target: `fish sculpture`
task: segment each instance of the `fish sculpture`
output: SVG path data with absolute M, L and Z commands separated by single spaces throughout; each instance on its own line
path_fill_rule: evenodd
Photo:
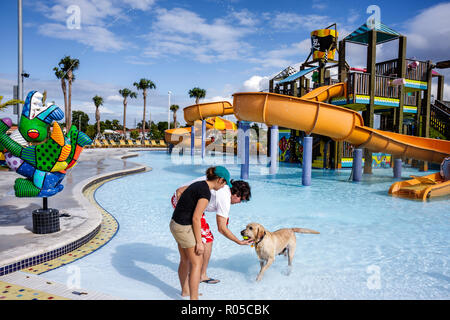
M 63 190 L 62 182 L 68 170 L 74 167 L 84 147 L 93 142 L 85 133 L 78 131 L 76 127 L 72 125 L 66 137 L 57 121 L 64 119 L 64 114 L 60 108 L 53 104 L 46 104 L 46 96 L 36 91 L 31 91 L 28 95 L 24 104 L 18 128 L 21 135 L 25 142 L 20 143 L 5 134 L 12 125 L 12 121 L 8 118 L 0 119 L 0 151 L 4 151 L 5 160 L 9 167 L 25 178 L 16 178 L 14 188 L 16 197 L 51 197 Z

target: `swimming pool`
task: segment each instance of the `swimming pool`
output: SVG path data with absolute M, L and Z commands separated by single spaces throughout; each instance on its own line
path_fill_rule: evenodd
M 260 166 L 251 166 L 249 182 L 252 188 L 252 198 L 250 202 L 232 206 L 229 227 L 237 237 L 248 222 L 259 222 L 271 231 L 284 227 L 303 227 L 321 231 L 320 235 L 297 235 L 297 249 L 291 274 L 287 276 L 287 259 L 279 255 L 260 283 L 254 282 L 260 266 L 253 248 L 236 245 L 217 232 L 214 214 L 207 214 L 207 219 L 216 238 L 209 267 L 209 276 L 220 279 L 220 284 L 200 284 L 201 299 L 450 299 L 450 270 L 449 266 L 450 248 L 450 197 L 422 203 L 388 196 L 387 191 L 393 182 L 391 169 L 375 169 L 372 176 L 365 175 L 360 183 L 348 182 L 350 170 L 333 171 L 313 170 L 312 187 L 301 187 L 301 167 L 283 164 L 276 176 L 260 175 Z M 168 228 L 172 212 L 170 197 L 178 186 L 203 174 L 208 165 L 174 165 L 165 152 L 141 152 L 139 157 L 132 160 L 150 166 L 153 170 L 145 173 L 129 176 L 106 183 L 96 191 L 97 202 L 118 220 L 120 227 L 118 233 L 108 244 L 92 254 L 71 264 L 44 274 L 45 278 L 65 283 L 73 276 L 73 271 L 78 270 L 81 288 L 91 289 L 127 299 L 180 299 L 177 271 L 179 258 L 176 244 Z M 234 179 L 239 179 L 240 169 L 239 165 L 226 165 Z M 403 177 L 418 173 L 416 169 L 403 168 Z

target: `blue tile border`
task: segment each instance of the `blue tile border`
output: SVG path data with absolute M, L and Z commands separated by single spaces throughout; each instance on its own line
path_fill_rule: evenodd
M 27 268 L 49 261 L 75 250 L 79 248 L 94 238 L 100 230 L 101 226 L 100 224 L 98 227 L 88 234 L 80 239 L 66 245 L 62 247 L 45 253 L 16 262 L 6 266 L 0 267 L 0 276 L 1 276 Z

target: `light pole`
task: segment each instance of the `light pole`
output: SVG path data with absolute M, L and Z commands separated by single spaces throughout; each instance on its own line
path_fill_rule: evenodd
M 23 39 L 22 14 L 22 0 L 18 0 L 18 79 L 17 77 L 18 85 L 18 99 L 23 101 Z M 19 123 L 21 114 L 22 112 L 22 108 L 21 104 L 18 104 L 18 117 L 17 124 Z
M 172 92 L 170 91 L 168 91 L 168 129 L 170 129 L 170 108 L 171 104 L 170 101 Z M 175 124 L 174 125 L 175 127 Z

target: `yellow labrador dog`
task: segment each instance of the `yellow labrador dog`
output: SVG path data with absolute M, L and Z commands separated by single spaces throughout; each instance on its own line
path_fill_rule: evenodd
M 274 232 L 270 232 L 264 228 L 261 224 L 255 223 L 251 223 L 246 226 L 246 228 L 240 232 L 243 237 L 247 237 L 254 242 L 255 249 L 260 262 L 261 269 L 255 281 L 260 281 L 262 278 L 264 273 L 270 266 L 273 262 L 277 254 L 283 254 L 288 257 L 288 265 L 290 269 L 295 252 L 296 246 L 296 240 L 295 233 L 319 234 L 319 232 L 313 230 L 301 228 L 286 228 L 280 229 Z

